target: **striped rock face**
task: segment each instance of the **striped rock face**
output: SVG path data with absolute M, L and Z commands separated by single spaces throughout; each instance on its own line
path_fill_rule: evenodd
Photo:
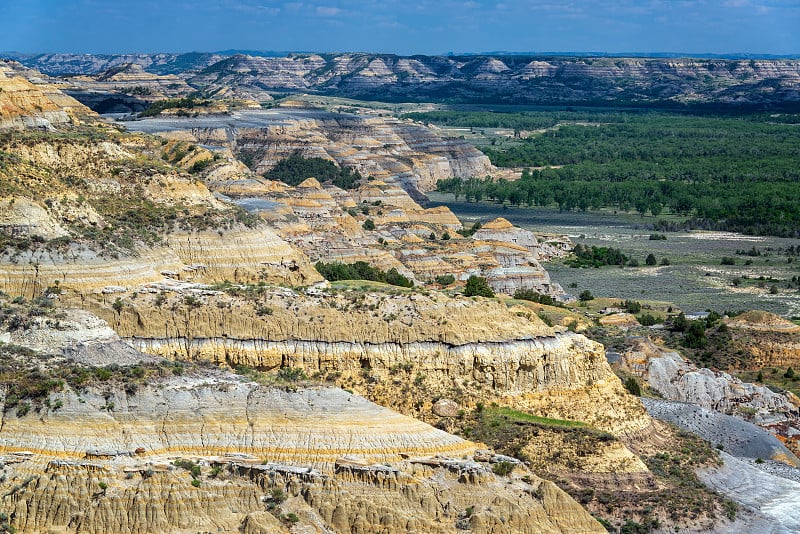
M 499 477 L 492 472 L 492 455 L 476 454 L 477 445 L 333 387 L 306 388 L 263 386 L 224 372 L 194 368 L 182 376 L 150 381 L 134 390 L 116 376 L 100 387 L 92 386 L 77 391 L 68 386 L 49 395 L 46 403 L 29 412 L 6 410 L 0 435 L 0 455 L 3 461 L 2 506 L 20 532 L 44 531 L 110 533 L 153 532 L 194 532 L 212 527 L 218 532 L 287 532 L 294 522 L 301 528 L 324 528 L 326 532 L 454 532 L 458 526 L 478 532 L 602 532 L 601 527 L 578 504 L 551 483 L 527 473 Z

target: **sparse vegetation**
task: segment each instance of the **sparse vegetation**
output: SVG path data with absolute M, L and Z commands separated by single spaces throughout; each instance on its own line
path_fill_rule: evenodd
M 455 282 L 455 277 L 450 274 L 446 275 L 442 275 L 436 276 L 435 281 L 438 284 L 442 286 L 449 286 Z

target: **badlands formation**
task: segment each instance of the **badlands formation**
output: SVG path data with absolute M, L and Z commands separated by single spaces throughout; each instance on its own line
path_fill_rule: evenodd
M 28 66 L 51 75 L 89 75 L 94 80 L 77 80 L 76 85 L 95 83 L 115 70 L 133 64 L 155 75 L 177 75 L 194 89 L 208 95 L 225 95 L 270 100 L 272 92 L 305 92 L 383 101 L 438 101 L 445 93 L 448 101 L 465 103 L 568 104 L 629 101 L 633 102 L 748 104 L 797 102 L 800 82 L 800 64 L 797 60 L 585 57 L 509 56 L 421 56 L 405 57 L 386 54 L 345 53 L 335 54 L 293 54 L 283 57 L 189 53 L 183 54 L 72 55 L 64 54 L 18 55 L 13 57 Z
M 552 412 L 567 416 L 566 392 L 603 399 L 635 414 L 639 428 L 649 423 L 642 409 L 625 394 L 603 359 L 600 347 L 577 335 L 555 333 L 535 319 L 516 315 L 499 302 L 450 297 L 436 292 L 412 290 L 399 294 L 384 287 L 350 293 L 325 287 L 304 252 L 280 237 L 281 228 L 214 196 L 204 183 L 174 165 L 215 158 L 200 148 L 177 158 L 168 143 L 145 135 L 124 133 L 84 111 L 66 110 L 44 90 L 20 78 L 2 76 L 0 98 L 3 117 L 1 178 L 3 210 L 2 302 L 3 410 L 0 450 L 3 456 L 2 522 L 20 532 L 279 532 L 299 529 L 320 532 L 451 532 L 466 528 L 479 532 L 602 532 L 602 527 L 563 490 L 531 473 L 514 458 L 505 457 L 337 387 L 331 382 L 297 379 L 317 373 L 363 376 L 366 367 L 385 377 L 399 369 L 426 374 L 444 389 L 469 380 L 489 398 L 518 397 L 528 404 L 543 402 L 549 387 L 558 388 Z M 184 358 L 184 363 L 146 355 L 117 338 L 116 331 L 153 354 Z M 458 225 L 450 213 L 433 212 L 434 224 Z M 253 371 L 234 374 L 209 365 L 210 361 Z M 506 345 L 514 352 L 515 364 L 500 357 Z M 607 425 L 630 426 L 628 418 L 618 418 Z
M 0 527 L 25 532 L 510 532 L 604 532 L 603 526 L 563 488 L 618 526 L 636 519 L 697 531 L 725 524 L 722 499 L 693 485 L 692 512 L 680 513 L 677 484 L 650 468 L 663 468 L 663 450 L 705 450 L 687 461 L 694 467 L 719 463 L 706 447 L 651 419 L 610 369 L 602 345 L 561 327 L 547 327 L 531 308 L 506 298 L 465 297 L 457 292 L 471 274 L 484 275 L 499 293 L 530 287 L 557 297 L 563 295 L 538 262 L 556 249 L 499 218 L 470 235 L 448 209 L 425 210 L 408 193 L 424 192 L 437 177 L 471 172 L 488 164 L 479 152 L 445 142 L 417 124 L 301 110 L 243 113 L 237 117 L 153 121 L 158 136 L 121 130 L 76 104 L 45 80 L 39 83 L 0 70 L 0 200 L 2 351 Z M 366 178 L 356 189 L 343 190 L 310 178 L 294 187 L 264 179 L 232 156 L 261 171 L 295 150 L 358 168 Z M 358 261 L 408 274 L 418 285 L 408 289 L 367 281 L 324 282 L 312 262 Z M 495 451 L 444 430 L 485 436 L 495 449 L 511 444 L 490 430 L 515 428 L 514 449 Z M 601 497 L 623 490 L 624 504 L 593 497 L 596 486 Z M 445 292 L 436 276 L 454 275 Z M 493 415 L 498 425 L 476 426 Z

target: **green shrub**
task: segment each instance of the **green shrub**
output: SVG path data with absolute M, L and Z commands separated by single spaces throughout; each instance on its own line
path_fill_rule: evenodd
M 494 292 L 488 284 L 486 278 L 472 275 L 468 279 L 464 289 L 464 295 L 469 297 L 474 296 L 482 296 L 491 298 L 495 296 Z
M 214 160 L 212 159 L 204 159 L 195 162 L 189 169 L 190 174 L 195 174 L 200 172 L 204 170 L 211 165 Z
M 337 167 L 332 161 L 314 157 L 306 158 L 299 153 L 295 153 L 285 159 L 278 161 L 274 167 L 263 175 L 266 179 L 281 181 L 291 186 L 296 186 L 308 178 L 313 177 L 322 183 L 331 182 L 336 186 L 343 189 L 355 189 L 362 180 L 360 173 L 344 167 Z
M 277 376 L 279 380 L 290 382 L 294 382 L 308 379 L 305 373 L 301 368 L 286 367 L 279 370 Z
M 628 390 L 628 392 L 635 396 L 641 396 L 641 388 L 638 382 L 635 378 L 631 377 L 627 377 L 623 383 L 624 387 Z
M 436 283 L 442 286 L 447 286 L 455 282 L 455 277 L 450 274 L 446 275 L 440 275 L 435 278 Z
M 493 473 L 499 476 L 507 476 L 512 473 L 516 465 L 511 462 L 502 461 L 492 465 L 492 469 Z
M 652 326 L 658 323 L 658 318 L 653 315 L 649 313 L 647 313 L 636 316 L 637 321 L 643 326 Z
M 315 268 L 325 279 L 330 281 L 349 280 L 367 280 L 381 282 L 402 287 L 413 287 L 413 282 L 393 268 L 386 272 L 371 266 L 367 263 L 363 261 L 358 261 L 352 264 L 345 264 L 337 262 L 330 263 L 318 262 L 315 264 Z

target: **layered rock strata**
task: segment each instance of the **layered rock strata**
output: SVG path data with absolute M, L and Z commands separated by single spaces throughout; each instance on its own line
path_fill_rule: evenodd
M 650 422 L 634 398 L 627 396 L 606 362 L 602 346 L 574 333 L 554 333 L 537 319 L 510 313 L 503 304 L 485 300 L 456 299 L 412 293 L 407 295 L 326 293 L 305 296 L 285 289 L 264 292 L 262 302 L 248 305 L 218 294 L 204 297 L 200 307 L 187 307 L 180 298 L 171 297 L 157 308 L 143 294 L 134 300 L 125 299 L 121 314 L 88 299 L 85 303 L 112 322 L 119 333 L 143 350 L 162 356 L 201 359 L 268 370 L 286 367 L 302 368 L 309 374 L 340 374 L 341 380 L 360 376 L 366 372 L 390 384 L 398 369 L 412 369 L 432 388 L 447 393 L 453 388 L 468 391 L 477 398 L 503 399 L 503 403 L 550 417 L 578 419 L 619 434 L 634 433 L 647 427 Z
M 442 138 L 429 129 L 413 122 L 387 117 L 367 117 L 342 113 L 337 114 L 316 110 L 281 108 L 262 111 L 240 111 L 231 116 L 202 117 L 181 119 L 171 118 L 155 118 L 126 124 L 130 129 L 166 135 L 172 132 L 190 132 L 195 141 L 203 144 L 224 146 L 252 161 L 251 168 L 260 173 L 270 169 L 278 161 L 298 151 L 309 157 L 320 157 L 357 170 L 363 175 L 384 181 L 397 183 L 412 191 L 428 191 L 435 189 L 436 180 L 456 176 L 466 177 L 486 175 L 492 168 L 487 157 L 464 141 Z
M 528 473 L 500 477 L 491 472 L 493 463 L 514 460 L 479 449 L 477 445 L 385 408 L 338 388 L 292 384 L 261 385 L 219 370 L 180 367 L 180 376 L 144 379 L 131 372 L 160 364 L 135 350 L 121 356 L 118 340 L 105 323 L 80 310 L 68 310 L 58 329 L 42 317 L 23 331 L 3 332 L 3 339 L 49 351 L 36 356 L 16 345 L 4 354 L 30 366 L 72 372 L 80 365 L 69 356 L 77 353 L 76 344 L 92 343 L 82 357 L 103 355 L 110 375 L 77 388 L 60 382 L 41 399 L 11 398 L 21 390 L 4 386 L 2 397 L 0 507 L 17 533 L 50 531 L 103 533 L 160 532 L 287 532 L 299 529 L 328 532 L 454 532 L 467 528 L 476 532 L 533 532 L 562 533 L 602 532 L 602 526 L 555 485 Z
M 19 130 L 28 128 L 45 129 L 52 129 L 57 126 L 71 124 L 82 115 L 89 115 L 91 112 L 81 104 L 48 86 L 36 86 L 0 62 L 0 130 L 13 129 Z

